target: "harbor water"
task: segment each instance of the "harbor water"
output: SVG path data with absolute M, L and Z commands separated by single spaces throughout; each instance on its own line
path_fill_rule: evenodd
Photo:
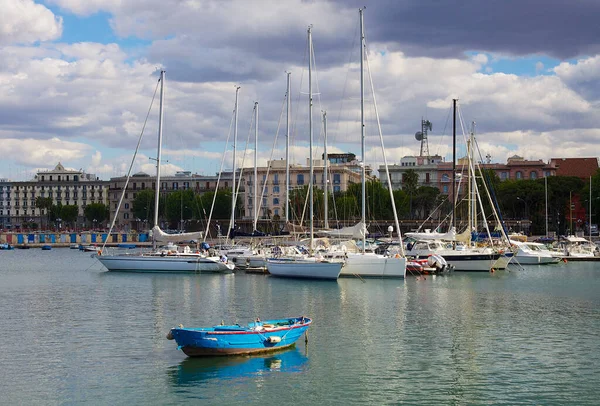
M 66 249 L 0 251 L 0 405 L 37 405 L 88 404 L 96 405 L 267 404 L 321 405 L 330 404 L 491 404 L 590 405 L 599 403 L 600 357 L 600 263 L 570 263 L 480 274 L 464 273 L 397 280 L 340 279 L 336 282 L 285 280 L 262 275 L 217 275 L 108 273 L 89 253 Z M 306 344 L 302 338 L 294 349 L 270 355 L 228 358 L 190 359 L 165 337 L 170 328 L 181 323 L 185 326 L 209 326 L 221 323 L 246 323 L 258 317 L 265 319 L 304 315 L 314 318 Z

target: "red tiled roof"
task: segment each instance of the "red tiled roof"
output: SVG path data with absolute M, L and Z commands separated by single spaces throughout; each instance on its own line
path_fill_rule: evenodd
M 550 162 L 555 164 L 557 168 L 556 175 L 559 176 L 575 176 L 583 179 L 587 179 L 591 176 L 593 176 L 599 167 L 597 158 L 552 158 Z

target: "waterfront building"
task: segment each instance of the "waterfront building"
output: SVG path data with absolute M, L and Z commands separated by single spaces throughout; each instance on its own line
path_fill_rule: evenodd
M 9 221 L 8 225 L 15 229 L 23 225 L 35 223 L 41 226 L 62 228 L 61 220 L 57 219 L 55 224 L 47 224 L 47 214 L 46 209 L 36 207 L 36 201 L 37 197 L 52 198 L 52 205 L 76 205 L 78 209 L 78 216 L 75 226 L 83 226 L 85 222 L 84 209 L 87 204 L 94 203 L 106 204 L 107 198 L 107 182 L 101 180 L 93 174 L 86 173 L 82 170 L 73 170 L 67 169 L 59 162 L 51 171 L 39 171 L 32 181 L 15 181 L 8 184 L 4 182 L 3 186 L 9 188 L 3 191 L 3 206 Z
M 406 171 L 413 170 L 418 174 L 418 186 L 429 186 L 438 187 L 438 165 L 445 160 L 437 154 L 432 156 L 408 156 L 402 157 L 399 164 L 388 165 L 392 189 L 397 190 L 402 189 L 405 181 Z M 379 165 L 379 179 L 387 188 L 387 177 L 384 165 Z
M 268 161 L 267 166 L 257 167 L 258 185 L 258 193 L 260 208 L 260 218 L 285 218 L 286 178 L 286 170 L 287 160 L 278 160 Z M 348 153 L 346 154 L 329 154 L 328 173 L 329 192 L 337 193 L 346 191 L 351 184 L 361 182 L 361 174 L 362 168 L 361 163 L 357 161 L 354 154 Z M 242 182 L 245 182 L 244 219 L 252 219 L 254 207 L 254 167 L 243 168 Z M 309 184 L 309 168 L 310 162 L 307 158 L 306 165 L 290 164 L 290 189 L 303 188 Z M 324 190 L 324 174 L 325 160 L 313 160 L 313 182 L 316 188 Z M 371 169 L 368 165 L 365 169 L 368 179 L 374 179 L 371 175 Z
M 11 226 L 10 214 L 11 208 L 10 204 L 11 200 L 11 183 L 8 179 L 4 178 L 0 178 L 0 229 L 5 229 Z
M 508 158 L 506 164 L 486 162 L 487 163 L 480 163 L 480 168 L 493 170 L 501 181 L 514 180 L 535 179 L 557 175 L 557 166 L 552 162 L 545 163 L 543 160 L 527 160 L 517 155 Z M 444 162 L 438 164 L 437 168 L 438 174 L 438 182 L 437 186 L 442 194 L 448 195 L 451 194 L 452 166 L 452 162 Z M 462 169 L 467 163 L 467 158 L 462 158 L 457 161 L 456 168 L 459 173 Z M 456 177 L 458 183 L 461 177 Z M 461 187 L 461 192 L 467 189 Z
M 573 176 L 578 177 L 585 181 L 589 181 L 590 176 L 593 176 L 599 168 L 599 163 L 598 158 L 593 157 L 591 158 L 553 158 L 549 161 L 556 166 L 556 176 Z
M 109 223 L 115 218 L 119 201 L 123 195 L 123 200 L 119 214 L 115 223 L 118 228 L 126 230 L 132 229 L 139 230 L 145 230 L 153 225 L 142 219 L 135 218 L 133 211 L 133 202 L 139 192 L 143 190 L 156 190 L 156 176 L 152 176 L 143 172 L 139 172 L 131 176 L 126 190 L 124 194 L 123 191 L 127 177 L 125 176 L 111 178 L 108 182 L 109 185 L 108 194 L 110 217 Z M 208 176 L 193 174 L 189 171 L 178 171 L 175 175 L 167 176 L 161 176 L 161 183 L 160 187 L 161 193 L 167 194 L 175 191 L 192 189 L 197 194 L 201 194 L 208 191 L 215 191 L 219 174 Z M 219 189 L 226 189 L 231 187 L 232 183 L 232 171 L 222 173 L 219 184 Z M 152 220 L 151 212 L 148 219 Z

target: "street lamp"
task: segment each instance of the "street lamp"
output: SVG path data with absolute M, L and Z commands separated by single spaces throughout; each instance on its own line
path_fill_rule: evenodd
M 94 218 L 93 221 L 93 230 L 96 230 L 96 227 L 97 219 Z

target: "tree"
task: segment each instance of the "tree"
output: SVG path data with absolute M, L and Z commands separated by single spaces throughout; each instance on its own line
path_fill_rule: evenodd
M 409 216 L 412 220 L 413 216 L 413 211 L 412 207 L 413 201 L 413 197 L 417 190 L 418 186 L 418 173 L 413 169 L 408 169 L 403 175 L 402 183 L 402 187 L 410 197 L 409 204 Z
M 137 193 L 135 198 L 132 203 L 132 210 L 135 217 L 142 220 L 153 221 L 155 197 L 155 191 L 150 189 L 146 189 Z M 159 208 L 163 207 L 163 199 L 161 198 L 159 202 Z
M 60 211 L 60 217 L 64 223 L 69 223 L 73 226 L 76 221 L 78 216 L 79 209 L 77 205 L 62 205 Z
M 190 189 L 185 190 L 179 190 L 172 192 L 167 196 L 165 206 L 165 214 L 168 221 L 172 224 L 178 224 L 183 220 L 190 220 L 193 215 L 193 209 L 195 202 L 195 197 L 194 192 Z M 183 228 L 183 223 L 179 225 Z
M 422 186 L 417 188 L 414 199 L 414 207 L 418 217 L 422 219 L 427 218 L 432 210 L 437 206 L 437 199 L 440 192 L 438 188 L 429 186 Z
M 50 223 L 49 222 L 50 216 L 50 208 L 52 207 L 53 203 L 52 198 L 48 197 L 44 198 L 45 197 L 38 196 L 35 201 L 35 207 L 41 210 L 45 210 L 46 224 Z
M 101 223 L 109 218 L 109 207 L 101 203 L 92 203 L 85 206 L 84 211 L 84 216 L 91 224 L 95 219 L 97 223 Z

